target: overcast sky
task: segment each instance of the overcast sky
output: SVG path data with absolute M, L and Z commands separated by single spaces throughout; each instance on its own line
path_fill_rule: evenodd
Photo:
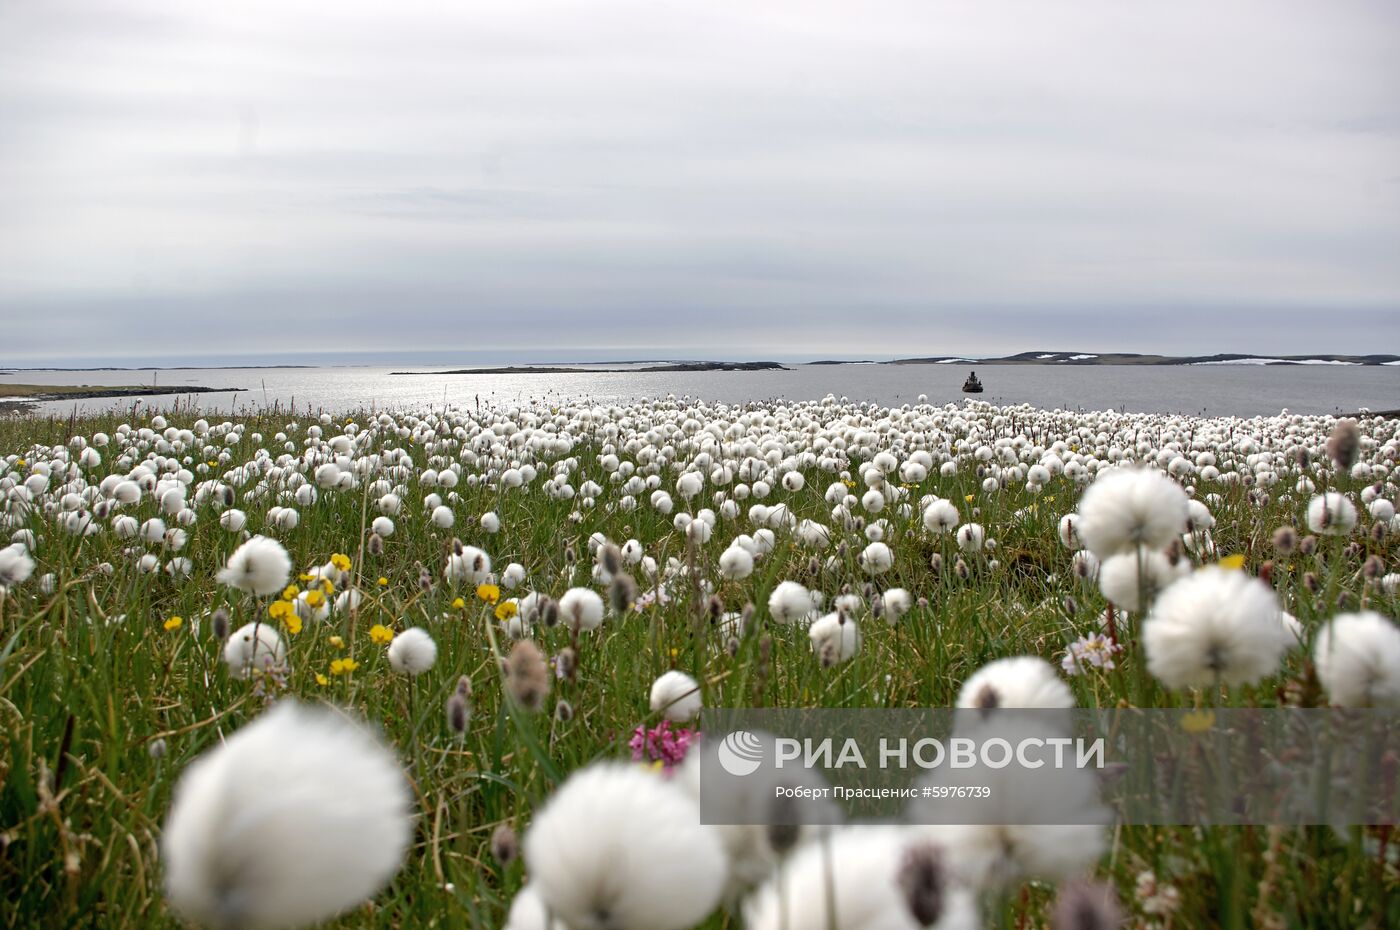
M 1396 2 L 985 0 L 756 0 L 269 2 L 0 0 L 0 364 L 63 360 L 286 358 L 326 351 L 386 355 L 421 349 L 515 359 L 673 355 L 740 358 L 998 354 L 1035 348 L 1183 352 L 1400 352 L 1400 11 Z

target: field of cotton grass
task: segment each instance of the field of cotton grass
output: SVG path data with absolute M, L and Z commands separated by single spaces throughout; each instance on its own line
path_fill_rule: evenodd
M 647 403 L 255 416 L 230 422 L 189 412 L 0 421 L 0 786 L 0 926 L 445 927 L 573 930 L 1011 928 L 1400 927 L 1400 840 L 1387 829 L 841 826 L 830 830 L 700 825 L 695 718 L 702 707 L 1400 706 L 1398 420 L 1291 416 L 1241 420 L 945 406 L 878 407 L 831 399 L 734 407 L 667 398 Z

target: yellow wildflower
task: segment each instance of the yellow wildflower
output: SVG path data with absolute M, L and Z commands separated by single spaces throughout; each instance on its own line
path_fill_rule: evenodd
M 315 589 L 309 589 L 306 593 L 306 603 L 313 608 L 317 608 L 323 605 L 326 599 L 325 595 L 322 591 Z
M 1245 556 L 1241 554 L 1234 554 L 1222 558 L 1219 563 L 1220 567 L 1229 570 L 1242 570 L 1245 562 Z
M 351 560 L 347 555 L 340 553 L 336 553 L 331 556 L 330 561 L 335 568 L 342 572 L 346 572 L 350 570 L 351 566 Z
M 378 586 L 383 587 L 387 587 L 389 583 L 387 577 L 380 576 L 377 580 Z
M 295 599 L 298 595 L 300 593 L 298 588 L 294 585 L 288 585 L 283 591 L 281 597 L 285 600 L 289 601 Z
M 315 673 L 315 679 L 317 684 L 323 687 L 328 685 L 329 679 L 324 675 L 320 673 Z
M 345 644 L 343 638 L 338 635 L 333 635 L 328 640 L 331 645 L 336 648 L 344 648 Z
M 289 633 L 293 635 L 299 634 L 303 628 L 303 621 L 299 615 L 294 612 L 284 620 L 284 624 Z
M 465 599 L 458 597 L 453 600 L 451 605 L 454 609 L 461 610 L 465 608 Z
M 375 624 L 370 631 L 370 637 L 372 642 L 383 645 L 391 642 L 394 637 L 393 631 L 381 624 Z
M 183 622 L 182 618 L 178 616 L 172 616 L 164 622 L 163 626 L 166 631 L 172 631 L 179 628 Z
M 359 663 L 351 658 L 347 657 L 333 660 L 330 666 L 330 671 L 332 675 L 339 675 L 348 674 L 358 668 Z
M 334 583 L 329 578 L 323 578 L 318 582 L 328 596 L 334 593 L 335 587 Z
M 511 600 L 507 600 L 501 602 L 496 605 L 494 612 L 497 619 L 503 622 L 515 617 L 518 613 L 518 606 L 516 602 Z
M 479 584 L 476 589 L 476 596 L 487 603 L 494 604 L 500 599 L 500 590 L 498 586 L 493 584 Z
M 967 494 L 965 497 L 965 501 L 971 503 L 974 499 L 974 494 Z
M 295 616 L 296 612 L 295 608 L 291 602 L 287 600 L 278 600 L 269 605 L 268 610 L 269 615 L 274 619 L 279 620 L 285 620 L 291 616 Z

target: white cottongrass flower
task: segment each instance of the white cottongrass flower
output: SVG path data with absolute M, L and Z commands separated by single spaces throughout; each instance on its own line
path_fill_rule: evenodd
M 508 589 L 513 589 L 520 585 L 526 578 L 526 571 L 523 565 L 519 563 L 513 562 L 507 565 L 501 576 L 501 585 Z
M 744 904 L 744 927 L 748 930 L 915 930 L 974 930 L 980 925 L 974 894 L 954 876 L 952 867 L 956 856 L 914 829 L 887 825 L 850 827 L 837 830 L 826 840 L 803 844 L 783 863 L 781 872 L 756 891 Z M 908 889 L 907 871 L 913 857 L 927 857 L 925 881 L 936 887 Z M 923 913 L 916 917 L 911 901 L 917 892 Z
M 702 699 L 699 683 L 689 675 L 679 671 L 671 670 L 658 677 L 653 684 L 650 693 L 650 706 L 652 711 L 661 713 L 665 718 L 678 723 L 688 722 L 696 717 L 702 708 Z
M 741 580 L 750 576 L 754 567 L 754 557 L 747 549 L 737 545 L 732 545 L 721 554 L 718 561 L 720 574 L 726 579 L 735 580 Z
M 1147 654 L 1149 672 L 1170 688 L 1250 684 L 1276 672 L 1290 641 L 1275 594 L 1267 584 L 1243 572 L 1210 565 L 1173 584 L 1158 597 L 1142 627 L 1142 642 Z
M 923 510 L 922 521 L 925 529 L 932 534 L 942 534 L 954 529 L 960 521 L 960 516 L 956 506 L 946 500 L 940 499 L 934 501 Z
M 281 667 L 286 659 L 286 646 L 276 629 L 268 622 L 247 623 L 231 635 L 225 645 L 223 657 L 232 676 L 239 679 L 247 679 L 255 669 L 260 671 L 267 667 Z
M 801 544 L 809 548 L 820 549 L 825 548 L 829 543 L 831 535 L 830 529 L 826 526 L 808 519 L 803 519 L 796 527 L 795 535 Z
M 377 893 L 398 870 L 411 837 L 410 794 L 403 774 L 391 751 L 367 729 L 332 710 L 303 707 L 289 700 L 274 708 L 192 763 L 178 781 L 162 838 L 166 894 L 173 909 L 187 919 L 213 927 L 288 928 L 320 922 L 353 907 Z
M 437 645 L 430 635 L 420 627 L 411 627 L 395 635 L 388 647 L 387 656 L 391 666 L 395 671 L 415 676 L 429 670 L 435 663 L 437 656 Z
M 444 576 L 451 583 L 481 584 L 489 580 L 491 569 L 491 558 L 482 550 L 473 546 L 466 546 L 450 555 L 444 570 Z
M 776 623 L 786 625 L 807 619 L 813 610 L 813 600 L 807 589 L 799 583 L 791 581 L 782 581 L 771 593 L 768 600 L 768 606 L 770 614 Z
M 859 558 L 861 566 L 868 574 L 875 575 L 883 574 L 892 567 L 894 559 L 893 553 L 889 546 L 882 542 L 873 542 L 865 547 Z
M 598 593 L 588 588 L 574 587 L 566 591 L 558 601 L 559 612 L 561 620 L 567 626 L 583 631 L 590 631 L 600 627 L 604 616 L 604 602 Z
M 687 472 L 678 478 L 676 486 L 677 491 L 684 499 L 689 500 L 698 495 L 703 488 L 704 484 L 703 476 L 696 472 Z
M 1090 584 L 1097 582 L 1100 569 L 1100 563 L 1097 557 L 1087 549 L 1082 549 L 1075 552 L 1071 559 L 1071 570 L 1076 577 Z
M 850 660 L 859 652 L 861 637 L 857 622 L 841 610 L 826 615 L 812 623 L 808 630 L 813 652 L 824 666 L 831 666 Z
M 913 605 L 913 598 L 909 591 L 903 588 L 892 588 L 885 591 L 880 597 L 882 610 L 884 618 L 889 625 L 894 627 Z
M 1336 491 L 1315 496 L 1309 503 L 1306 516 L 1307 525 L 1312 532 L 1324 535 L 1347 535 L 1355 528 L 1357 521 L 1357 510 L 1349 499 Z
M 1105 560 L 1099 570 L 1099 586 L 1105 597 L 1121 609 L 1134 612 L 1149 606 L 1160 593 L 1180 577 L 1180 573 L 1162 553 L 1153 551 L 1118 553 Z M 1183 570 L 1190 569 L 1183 563 Z
M 144 541 L 151 543 L 162 543 L 167 527 L 163 520 L 159 518 L 151 518 L 141 523 L 140 536 Z
M 243 531 L 247 523 L 247 516 L 242 510 L 231 508 L 221 513 L 219 519 L 220 525 L 229 532 L 236 533 Z M 122 520 L 131 518 L 118 518 Z
M 438 505 L 432 511 L 430 515 L 430 520 L 434 526 L 443 529 L 448 529 L 454 526 L 455 522 L 455 516 L 452 510 L 444 505 Z
M 512 902 L 507 918 L 504 930 L 569 930 L 556 918 L 552 919 L 545 904 L 532 885 L 526 884 L 520 888 Z
M 1206 505 L 1199 500 L 1192 499 L 1188 500 L 1187 524 L 1187 534 L 1196 534 L 1208 531 L 1214 527 L 1216 522 Z
M 698 804 L 678 787 L 637 766 L 614 762 L 597 763 L 572 774 L 537 813 L 522 846 L 531 883 L 549 910 L 573 930 L 682 930 L 697 925 L 716 907 L 726 880 L 727 862 L 717 834 L 700 825 Z
M 1087 548 L 1102 560 L 1120 552 L 1142 546 L 1152 549 L 1163 549 L 1185 531 L 1188 515 L 1188 498 L 1177 484 L 1160 472 L 1149 469 L 1114 468 L 1102 474 L 1089 486 L 1079 506 L 1080 518 L 1077 529 Z
M 958 695 L 956 706 L 965 709 L 1020 708 L 1043 709 L 1063 709 L 1075 706 L 1073 694 L 1067 684 L 1060 678 L 1051 664 L 1036 656 L 1018 656 L 996 660 L 985 665 L 966 680 Z
M 1067 548 L 1073 550 L 1081 549 L 1082 541 L 1078 531 L 1079 516 L 1076 512 L 1065 515 L 1060 519 L 1057 530 L 1060 541 Z
M 976 523 L 969 523 L 960 527 L 956 534 L 957 544 L 962 551 L 969 553 L 979 552 L 983 547 L 985 539 L 985 531 L 981 525 Z
M 26 581 L 33 573 L 36 562 L 29 556 L 25 547 L 19 544 L 14 544 L 0 549 L 0 597 L 7 593 L 8 589 Z
M 1340 614 L 1326 624 L 1318 634 L 1314 646 L 1314 658 L 1319 679 L 1326 690 L 1332 704 L 1345 707 L 1370 707 L 1400 709 L 1400 627 L 1375 611 Z
M 226 566 L 218 572 L 216 578 L 220 583 L 260 596 L 266 596 L 280 591 L 287 585 L 292 568 L 291 558 L 281 543 L 260 535 L 248 539 L 230 557 Z

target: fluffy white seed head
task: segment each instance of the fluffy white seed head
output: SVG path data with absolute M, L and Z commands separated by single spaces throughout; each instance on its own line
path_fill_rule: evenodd
M 1153 551 L 1143 551 L 1136 554 L 1129 552 L 1113 555 L 1104 561 L 1099 570 L 1099 584 L 1104 596 L 1119 608 L 1129 611 L 1138 611 L 1150 605 L 1159 594 L 1180 577 L 1180 573 L 1162 553 Z M 1189 564 L 1182 562 L 1180 571 L 1189 571 Z
M 854 618 L 838 611 L 826 615 L 813 622 L 808 630 L 813 652 L 822 663 L 828 666 L 846 662 L 858 654 L 861 642 L 861 636 L 858 624 Z
M 775 622 L 781 624 L 789 624 L 806 620 L 813 610 L 813 601 L 807 589 L 799 583 L 791 581 L 782 581 L 771 593 L 768 602 L 769 612 Z
M 975 930 L 980 925 L 974 893 L 953 875 L 954 851 L 932 846 L 918 830 L 893 826 L 858 826 L 836 830 L 829 838 L 800 845 L 782 865 L 782 871 L 757 890 L 744 904 L 744 927 L 748 930 L 922 930 Z M 911 854 L 935 855 L 938 887 L 930 897 L 938 905 L 931 924 L 917 918 L 899 882 Z
M 1078 531 L 1087 548 L 1102 560 L 1122 551 L 1132 551 L 1139 545 L 1155 550 L 1164 549 L 1186 529 L 1188 498 L 1177 484 L 1160 472 L 1150 469 L 1115 468 L 1100 474 L 1087 490 L 1079 506 L 1080 519 Z
M 1306 516 L 1307 525 L 1312 532 L 1323 535 L 1347 535 L 1355 528 L 1357 521 L 1357 510 L 1349 499 L 1336 491 L 1316 496 L 1310 501 Z
M 588 588 L 574 587 L 565 592 L 558 602 L 561 622 L 570 627 L 583 631 L 590 631 L 599 627 L 603 621 L 605 609 L 604 602 L 598 593 Z
M 254 536 L 246 541 L 233 553 L 225 567 L 218 572 L 217 579 L 220 583 L 260 596 L 265 596 L 282 590 L 288 583 L 292 567 L 291 558 L 281 543 L 263 536 Z
M 231 675 L 236 678 L 245 679 L 251 676 L 255 670 L 262 671 L 269 667 L 281 667 L 286 661 L 286 646 L 276 629 L 268 622 L 246 624 L 231 635 L 225 645 L 223 657 Z
M 925 508 L 922 517 L 923 525 L 928 532 L 938 535 L 954 530 L 960 522 L 960 516 L 956 506 L 949 501 L 940 499 L 934 501 Z
M 410 796 L 404 776 L 392 753 L 368 729 L 331 710 L 306 708 L 286 700 L 192 763 L 177 783 L 162 839 L 166 894 L 173 909 L 187 919 L 209 926 L 257 930 L 297 927 L 325 920 L 375 895 L 399 868 L 411 837 Z
M 699 685 L 690 675 L 672 669 L 659 677 L 653 683 L 650 694 L 650 706 L 652 711 L 661 713 L 665 718 L 677 722 L 688 722 L 698 715 L 702 707 L 702 698 Z
M 983 666 L 966 680 L 958 695 L 957 707 L 986 709 L 1003 708 L 1061 709 L 1074 707 L 1074 698 L 1069 688 L 1048 662 L 1036 656 L 1019 656 L 996 660 Z
M 1338 615 L 1318 632 L 1314 647 L 1314 658 L 1319 678 L 1332 704 L 1347 707 L 1368 707 L 1400 709 L 1400 629 L 1395 622 L 1374 611 Z
M 420 627 L 411 627 L 395 635 L 388 648 L 387 655 L 392 668 L 396 671 L 406 674 L 416 676 L 430 669 L 435 663 L 437 656 L 437 645 L 430 635 Z
M 753 554 L 741 546 L 732 545 L 722 553 L 718 561 L 720 573 L 724 578 L 732 580 L 741 580 L 748 577 L 752 574 L 754 566 Z
M 532 885 L 550 911 L 574 930 L 684 930 L 701 922 L 716 907 L 725 883 L 727 863 L 717 835 L 699 824 L 698 804 L 678 787 L 637 766 L 619 763 L 596 763 L 571 775 L 536 815 L 523 843 L 524 856 Z
M 894 559 L 893 553 L 889 546 L 882 542 L 871 542 L 862 552 L 859 559 L 861 566 L 868 574 L 875 575 L 883 574 L 892 567 Z
M 1171 585 L 1157 599 L 1141 630 L 1150 672 L 1169 688 L 1203 687 L 1218 684 L 1235 685 L 1250 684 L 1275 672 L 1292 639 L 1281 617 L 1281 610 L 1271 587 L 1245 573 L 1210 565 Z

